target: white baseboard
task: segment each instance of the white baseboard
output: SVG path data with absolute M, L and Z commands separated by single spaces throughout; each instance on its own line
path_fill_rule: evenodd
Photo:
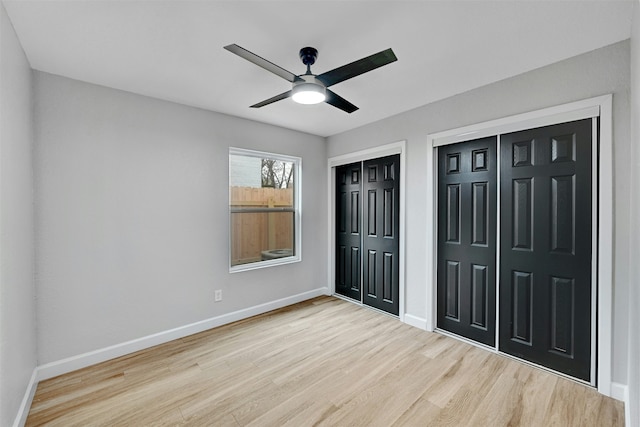
M 29 412 L 37 387 L 37 372 L 38 368 L 35 368 L 33 372 L 30 380 L 27 387 L 26 391 L 13 424 L 13 427 L 21 427 L 25 425 Z
M 277 309 L 323 295 L 329 295 L 329 288 L 318 288 L 313 290 L 284 298 L 222 315 L 207 319 L 187 325 L 147 336 L 64 359 L 42 365 L 37 368 L 36 380 L 40 381 L 80 369 L 161 344 L 243 319 Z
M 409 314 L 404 313 L 404 316 L 403 321 L 407 324 L 418 328 L 423 330 L 427 330 L 427 324 L 426 319 Z
M 628 386 L 623 384 L 612 382 L 610 389 L 610 397 L 623 402 L 627 403 L 628 399 Z
M 610 397 L 620 401 L 624 402 L 625 414 L 625 425 L 631 426 L 630 421 L 631 414 L 630 410 L 629 401 L 628 386 L 623 384 L 612 382 L 610 388 Z

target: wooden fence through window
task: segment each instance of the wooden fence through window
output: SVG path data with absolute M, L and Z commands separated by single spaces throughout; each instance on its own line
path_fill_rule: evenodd
M 266 258 L 262 252 L 279 249 L 293 249 L 294 241 L 294 212 L 251 212 L 250 209 L 271 208 L 293 208 L 293 189 L 258 188 L 230 186 L 231 232 L 231 266 L 259 261 Z M 242 208 L 247 208 L 247 212 L 242 212 Z

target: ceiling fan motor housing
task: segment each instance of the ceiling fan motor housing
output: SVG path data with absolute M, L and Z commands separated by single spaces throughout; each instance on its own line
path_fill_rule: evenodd
M 304 74 L 299 76 L 297 80 L 293 82 L 293 87 L 300 86 L 298 85 L 313 84 L 324 88 L 325 86 L 322 82 L 317 79 L 315 75 L 308 75 Z

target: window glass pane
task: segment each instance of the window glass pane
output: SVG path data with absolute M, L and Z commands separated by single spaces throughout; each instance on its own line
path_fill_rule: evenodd
M 294 260 L 300 258 L 296 252 L 296 221 L 299 207 L 295 198 L 295 189 L 300 160 L 296 158 L 248 151 L 246 155 L 240 149 L 232 149 L 229 156 L 229 198 L 230 220 L 230 267 L 288 258 Z
M 231 266 L 294 256 L 294 212 L 236 212 L 231 214 L 232 239 L 231 244 Z
M 294 178 L 295 167 L 294 163 L 271 158 L 263 158 L 230 154 L 230 187 L 257 188 L 283 188 L 294 189 Z

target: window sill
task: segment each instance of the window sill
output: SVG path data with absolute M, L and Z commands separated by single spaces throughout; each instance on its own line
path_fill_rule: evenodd
M 301 261 L 301 257 L 299 255 L 295 256 L 292 256 L 262 261 L 236 265 L 229 268 L 229 273 L 234 273 L 259 269 L 288 264 L 296 263 Z

